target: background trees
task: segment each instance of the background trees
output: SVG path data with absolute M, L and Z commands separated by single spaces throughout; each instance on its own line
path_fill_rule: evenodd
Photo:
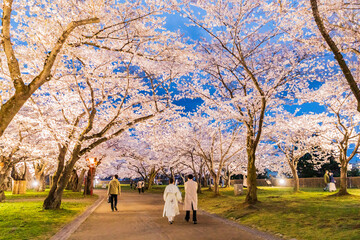
M 28 1 L 23 4 L 7 0 L 2 5 L 2 46 L 0 75 L 1 79 L 0 140 L 0 197 L 3 193 L 4 182 L 14 165 L 25 160 L 32 165 L 37 179 L 42 183 L 46 166 L 54 175 L 52 188 L 43 208 L 59 208 L 64 187 L 79 189 L 78 176 L 86 167 L 85 158 L 95 154 L 103 158 L 98 174 L 121 172 L 132 175 L 134 171 L 146 180 L 150 189 L 156 174 L 161 173 L 171 178 L 192 172 L 196 175 L 199 186 L 212 176 L 217 194 L 220 175 L 229 180 L 233 172 L 246 174 L 248 186 L 246 203 L 257 203 L 256 174 L 266 168 L 280 172 L 285 168 L 276 162 L 284 154 L 297 184 L 297 164 L 300 158 L 318 147 L 336 157 L 341 164 L 341 193 L 346 193 L 346 165 L 356 156 L 359 143 L 357 112 L 353 112 L 360 99 L 357 88 L 359 64 L 358 6 L 355 1 L 260 1 L 256 0 L 236 1 L 186 1 L 179 3 L 172 1 L 61 1 L 56 3 L 44 1 Z M 173 29 L 164 27 L 171 14 L 181 15 L 185 23 L 190 23 L 201 35 L 202 39 L 188 39 Z M 313 104 L 321 114 L 306 114 L 306 104 Z M 181 107 L 185 101 L 196 105 L 192 114 Z M 353 95 L 342 82 L 348 82 Z M 291 105 L 296 105 L 301 109 L 295 111 Z
M 256 178 L 256 150 L 261 140 L 265 114 L 268 108 L 280 103 L 281 92 L 291 89 L 292 81 L 298 77 L 300 65 L 307 55 L 302 51 L 293 51 L 296 42 L 291 43 L 282 38 L 285 32 L 279 27 L 282 17 L 278 10 L 278 6 L 270 2 L 246 1 L 217 1 L 215 2 L 198 2 L 195 6 L 203 10 L 205 14 L 197 14 L 190 7 L 183 11 L 193 24 L 206 33 L 206 37 L 197 46 L 198 56 L 197 66 L 200 70 L 194 78 L 191 87 L 196 97 L 200 98 L 211 108 L 217 108 L 219 115 L 223 115 L 238 122 L 246 128 L 246 142 L 248 166 L 247 172 L 248 180 L 248 189 L 246 201 L 250 203 L 257 203 Z
M 308 96 L 308 100 L 315 101 L 315 99 L 327 109 L 328 116 L 323 118 L 322 130 L 320 131 L 320 135 L 323 139 L 322 144 L 322 148 L 335 155 L 335 159 L 339 162 L 341 167 L 340 178 L 340 189 L 337 195 L 347 195 L 347 179 L 348 163 L 357 153 L 360 144 L 359 121 L 359 116 L 356 110 L 357 101 L 347 88 L 345 84 L 339 81 L 339 79 L 333 79 L 333 81 L 328 81 L 324 84 L 312 94 Z
M 313 153 L 317 154 L 312 157 L 312 161 L 316 161 L 315 159 L 321 156 L 321 151 L 319 148 L 321 145 L 321 140 L 319 139 L 320 129 L 320 125 L 325 115 L 309 115 L 307 114 L 296 116 L 296 111 L 293 115 L 281 109 L 281 114 L 277 113 L 275 118 L 274 118 L 268 122 L 272 122 L 267 126 L 265 135 L 273 142 L 276 153 L 274 154 L 282 154 L 286 160 L 291 170 L 292 175 L 294 179 L 294 190 L 295 192 L 299 191 L 298 162 L 304 155 Z

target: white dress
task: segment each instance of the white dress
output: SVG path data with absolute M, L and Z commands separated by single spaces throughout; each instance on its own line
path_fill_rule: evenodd
M 334 182 L 330 182 L 329 190 L 330 192 L 335 191 L 336 191 L 336 186 Z
M 168 217 L 169 219 L 175 217 L 175 216 L 180 214 L 179 210 L 178 201 L 182 201 L 181 193 L 178 187 L 173 184 L 169 184 L 165 189 L 163 197 L 165 202 L 163 213 L 163 217 Z

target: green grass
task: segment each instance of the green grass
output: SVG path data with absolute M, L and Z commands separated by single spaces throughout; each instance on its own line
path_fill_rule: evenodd
M 287 238 L 306 239 L 330 239 L 335 240 L 356 239 L 360 239 L 360 189 L 350 189 L 349 192 L 354 195 L 343 197 L 337 197 L 329 196 L 334 193 L 323 192 L 322 189 L 304 189 L 299 193 L 293 193 L 291 188 L 260 187 L 258 191 L 258 198 L 260 202 L 254 206 L 250 206 L 244 205 L 245 195 L 239 196 L 233 196 L 233 188 L 221 189 L 221 196 L 214 197 L 212 192 L 204 190 L 203 194 L 199 194 L 199 207 L 207 211 L 238 222 L 242 224 L 256 228 L 263 231 L 267 231 Z
M 7 200 L 0 204 L 0 239 L 5 240 L 36 239 L 48 239 L 60 229 L 60 228 L 80 214 L 97 199 L 97 196 L 87 197 L 85 199 L 81 193 L 74 193 L 70 191 L 64 191 L 64 198 L 68 200 L 62 202 L 60 210 L 42 210 L 43 199 L 46 197 L 47 193 L 40 193 L 28 191 L 25 195 L 13 195 L 10 193 L 6 193 Z
M 18 200 L 25 199 L 29 199 L 44 198 L 48 195 L 49 191 L 49 189 L 47 189 L 43 192 L 37 192 L 33 190 L 27 190 L 26 194 L 17 194 L 13 195 L 12 192 L 5 192 L 6 200 L 13 200 L 20 199 Z M 70 199 L 79 198 L 83 198 L 83 193 L 81 192 L 74 192 L 65 190 L 63 194 L 63 199 Z M 87 198 L 92 196 L 86 196 Z

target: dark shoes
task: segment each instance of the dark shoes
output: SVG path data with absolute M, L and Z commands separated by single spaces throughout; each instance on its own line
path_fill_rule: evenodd
M 190 222 L 188 221 L 190 220 L 185 218 L 185 221 L 188 222 Z M 193 221 L 194 224 L 197 224 L 197 221 Z
M 173 221 L 169 221 L 169 224 L 173 224 Z
M 115 207 L 115 210 L 118 211 L 117 207 Z

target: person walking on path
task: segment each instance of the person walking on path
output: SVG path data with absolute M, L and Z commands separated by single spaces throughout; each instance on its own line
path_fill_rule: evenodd
M 163 212 L 163 217 L 167 217 L 170 224 L 172 224 L 175 216 L 180 214 L 179 209 L 178 202 L 182 201 L 181 193 L 179 189 L 175 184 L 174 186 L 174 181 L 171 177 L 169 183 L 169 184 L 165 189 L 163 196 L 163 198 L 165 202 Z
M 198 198 L 197 193 L 197 186 L 198 186 L 197 182 L 193 181 L 193 175 L 191 174 L 189 175 L 188 176 L 188 180 L 184 185 L 185 190 L 185 194 L 184 209 L 186 212 L 185 220 L 188 222 L 190 219 L 190 212 L 192 209 L 193 213 L 193 223 L 196 224 L 197 224 L 197 219 L 196 215 Z
M 137 186 L 136 186 L 139 192 L 139 195 L 141 192 L 144 193 L 144 182 L 140 180 L 137 182 Z
M 324 191 L 329 191 L 330 187 L 330 179 L 329 172 L 330 171 L 326 170 L 324 176 L 324 182 L 326 185 L 324 189 Z
M 333 176 L 333 174 L 331 171 L 329 174 L 329 181 L 330 179 L 329 187 L 329 191 L 331 192 L 336 191 L 336 187 L 335 182 L 336 182 Z
M 115 208 L 116 211 L 118 211 L 117 206 L 117 198 L 121 193 L 121 186 L 119 181 L 118 180 L 118 175 L 114 175 L 113 179 L 110 182 L 108 186 L 108 192 L 107 192 L 110 197 L 111 208 L 113 212 Z

